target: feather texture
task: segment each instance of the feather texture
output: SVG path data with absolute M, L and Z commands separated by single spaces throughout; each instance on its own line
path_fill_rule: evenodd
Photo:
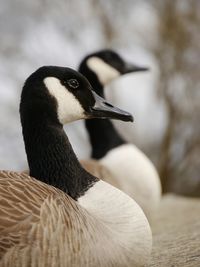
M 102 195 L 103 200 L 103 205 L 98 196 L 91 198 L 91 203 L 82 201 L 80 204 L 60 190 L 45 184 L 23 173 L 0 171 L 0 208 L 1 212 L 0 221 L 0 267 L 25 267 L 30 266 L 67 267 L 79 266 L 87 267 L 102 266 L 106 267 L 117 266 L 143 266 L 148 262 L 151 251 L 151 232 L 147 220 L 138 205 L 130 198 L 118 190 L 114 190 L 110 185 L 104 193 L 107 195 L 107 200 Z M 128 212 L 118 212 L 115 208 L 114 210 L 108 209 L 110 202 L 112 207 L 112 202 L 116 201 L 116 197 L 120 198 L 118 211 L 128 210 Z M 110 191 L 116 191 L 113 195 L 109 197 Z M 101 207 L 101 212 L 96 212 L 98 206 Z M 103 209 L 107 210 L 107 214 L 103 214 Z

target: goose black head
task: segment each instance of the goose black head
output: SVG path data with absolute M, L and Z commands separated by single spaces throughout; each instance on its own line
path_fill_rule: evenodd
M 92 118 L 109 118 L 127 121 L 133 121 L 133 118 L 131 114 L 115 107 L 108 103 L 94 92 L 92 87 L 86 78 L 80 73 L 69 68 L 50 66 L 44 66 L 35 71 L 26 81 L 22 91 L 20 108 L 21 120 L 27 117 L 30 120 L 35 120 L 36 116 L 45 118 L 45 120 L 57 122 L 63 124 L 76 120 Z M 28 117 L 25 115 L 29 113 Z
M 82 74 L 86 76 L 89 80 L 89 81 L 97 79 L 104 87 L 106 85 L 114 79 L 122 75 L 129 73 L 141 71 L 147 71 L 148 69 L 147 67 L 143 67 L 132 64 L 125 61 L 120 55 L 115 52 L 111 50 L 101 50 L 101 51 L 91 54 L 85 57 L 81 63 L 79 69 Z

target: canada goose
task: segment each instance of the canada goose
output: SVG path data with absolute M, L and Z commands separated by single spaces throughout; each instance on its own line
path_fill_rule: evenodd
M 154 211 L 159 202 L 161 194 L 161 188 L 159 176 L 152 162 L 148 159 L 146 155 L 134 145 L 126 142 L 120 135 L 110 120 L 106 119 L 100 121 L 95 119 L 85 121 L 85 125 L 88 133 L 92 148 L 92 158 L 96 160 L 109 171 L 110 176 L 106 175 L 103 179 L 102 176 L 102 166 L 101 169 L 101 173 L 97 174 L 97 162 L 87 160 L 83 160 L 82 164 L 89 172 L 93 173 L 94 170 L 96 175 L 106 181 L 117 187 L 136 200 L 138 204 L 142 207 L 146 215 L 149 219 L 154 215 Z M 98 94 L 104 97 L 104 87 L 114 79 L 127 73 L 147 70 L 147 68 L 139 67 L 126 63 L 118 54 L 111 50 L 102 50 L 102 51 L 91 54 L 84 58 L 80 65 L 79 70 L 90 82 Z
M 25 146 L 30 172 L 30 176 L 24 173 L 0 171 L 0 267 L 11 267 L 15 266 L 24 267 L 35 266 L 44 267 L 77 267 L 144 266 L 149 260 L 152 244 L 152 237 L 149 224 L 142 210 L 134 200 L 119 190 L 93 176 L 83 169 L 78 161 L 66 135 L 63 129 L 63 124 L 79 119 L 108 117 L 128 121 L 132 121 L 132 116 L 128 113 L 114 107 L 92 91 L 89 83 L 82 75 L 68 68 L 46 66 L 40 68 L 27 79 L 22 90 L 20 109 L 21 122 Z

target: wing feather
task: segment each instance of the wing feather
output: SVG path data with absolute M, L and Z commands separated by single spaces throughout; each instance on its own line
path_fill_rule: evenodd
M 56 191 L 51 187 L 40 182 L 32 178 L 26 174 L 16 172 L 0 171 L 0 259 L 7 250 L 16 245 L 20 243 L 23 233 L 28 233 L 31 229 L 34 224 L 38 224 L 40 220 L 41 207 L 45 200 L 50 195 L 55 195 Z

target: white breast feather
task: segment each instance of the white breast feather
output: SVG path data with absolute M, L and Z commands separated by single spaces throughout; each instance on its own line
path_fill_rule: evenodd
M 148 219 L 150 219 L 158 205 L 160 200 L 161 194 L 161 186 L 159 177 L 157 172 L 154 166 L 150 160 L 146 156 L 146 155 L 135 146 L 131 144 L 127 144 L 111 150 L 107 154 L 107 155 L 100 160 L 101 164 L 107 167 L 109 171 L 111 171 L 115 180 L 119 186 L 120 189 L 131 197 L 141 206 L 145 213 Z
M 78 199 L 78 203 L 83 207 L 91 214 L 101 222 L 109 231 L 108 237 L 112 238 L 116 241 L 116 246 L 112 246 L 113 252 L 114 254 L 118 250 L 117 246 L 120 246 L 122 250 L 122 255 L 128 253 L 128 257 L 132 257 L 137 264 L 136 266 L 143 266 L 144 263 L 147 262 L 151 252 L 152 238 L 150 227 L 147 219 L 142 210 L 136 202 L 127 195 L 121 191 L 107 183 L 103 181 L 99 181 L 85 193 L 86 194 Z

